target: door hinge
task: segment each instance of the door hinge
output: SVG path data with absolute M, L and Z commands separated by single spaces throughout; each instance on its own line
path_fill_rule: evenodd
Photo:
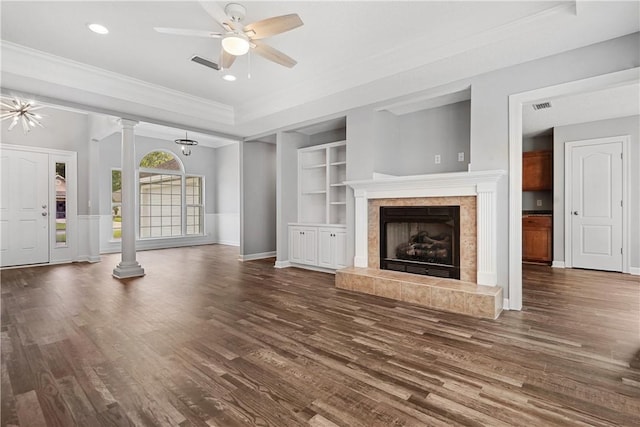
M 620 206 L 623 207 L 623 200 L 620 201 Z
M 621 255 L 623 254 L 623 250 L 621 247 L 620 251 Z

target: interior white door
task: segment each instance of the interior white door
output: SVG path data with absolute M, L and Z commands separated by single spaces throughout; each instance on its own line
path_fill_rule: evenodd
M 44 153 L 26 152 L 15 150 L 3 149 L 0 155 L 2 181 L 1 185 L 0 216 L 0 267 L 10 266 L 43 263 L 49 262 L 49 230 L 48 155 Z
M 622 251 L 623 216 L 622 205 L 623 196 L 622 189 L 622 142 L 610 142 L 612 143 L 578 145 L 571 148 L 571 210 L 568 214 L 571 218 L 572 267 L 613 271 L 622 271 L 623 264 Z

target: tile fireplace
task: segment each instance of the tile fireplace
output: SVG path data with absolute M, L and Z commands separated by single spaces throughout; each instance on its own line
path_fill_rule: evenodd
M 372 180 L 347 182 L 355 191 L 355 248 L 354 267 L 337 271 L 336 286 L 347 289 L 415 303 L 439 309 L 487 318 L 496 318 L 502 310 L 502 288 L 497 285 L 496 232 L 496 209 L 497 183 L 505 173 L 501 171 L 484 171 L 381 178 Z M 424 219 L 423 214 L 431 215 L 432 219 Z

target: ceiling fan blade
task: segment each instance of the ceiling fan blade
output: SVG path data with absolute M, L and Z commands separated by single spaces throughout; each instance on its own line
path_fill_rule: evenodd
M 154 27 L 154 30 L 159 33 L 175 35 L 186 36 L 202 37 L 209 38 L 221 38 L 222 34 L 221 33 L 204 30 L 182 29 L 176 28 L 158 27 Z
M 221 65 L 223 69 L 227 69 L 231 67 L 234 62 L 236 58 L 237 57 L 231 54 L 230 54 L 223 49 L 221 49 L 220 62 Z
M 222 8 L 216 2 L 210 1 L 201 1 L 199 3 L 205 10 L 218 24 L 222 26 L 228 31 L 234 30 L 233 24 Z
M 198 56 L 199 55 L 195 55 L 191 58 L 191 62 L 192 61 L 205 66 L 211 68 L 215 70 L 220 70 L 220 66 L 217 64 L 205 58 Z
M 255 47 L 253 48 L 254 52 L 267 59 L 274 62 L 289 68 L 291 68 L 297 64 L 297 61 L 296 61 L 282 52 L 272 47 L 265 43 L 256 40 L 252 41 Z
M 294 29 L 303 25 L 301 18 L 296 14 L 290 14 L 269 18 L 249 24 L 242 30 L 253 40 L 258 40 Z

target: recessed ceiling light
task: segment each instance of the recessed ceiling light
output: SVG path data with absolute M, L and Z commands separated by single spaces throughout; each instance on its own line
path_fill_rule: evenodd
M 236 80 L 236 76 L 231 74 L 225 74 L 221 77 L 225 80 L 228 81 L 234 81 Z
M 87 25 L 90 30 L 98 34 L 104 35 L 109 33 L 109 31 L 107 28 L 100 24 L 94 23 Z

